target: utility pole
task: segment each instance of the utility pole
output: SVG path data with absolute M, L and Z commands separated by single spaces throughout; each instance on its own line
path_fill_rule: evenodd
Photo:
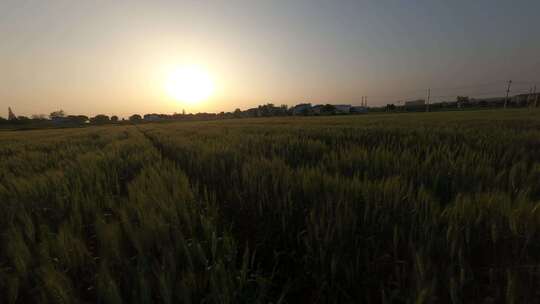
M 504 105 L 505 110 L 506 109 L 508 104 L 509 98 L 509 94 L 512 82 L 512 80 L 510 80 L 509 79 L 507 88 L 506 93 L 506 97 Z
M 533 92 L 533 87 L 530 87 L 530 89 L 526 99 L 526 106 L 529 107 L 531 106 L 531 102 L 533 95 L 532 96 Z
M 364 102 L 364 96 L 362 96 L 362 100 L 361 105 L 363 107 L 365 107 Z
M 429 107 L 430 103 L 430 94 L 431 96 L 430 88 L 428 88 L 427 95 L 426 107 L 426 111 L 428 112 L 430 111 Z
M 13 121 L 13 120 L 17 120 L 17 116 L 14 114 L 11 108 L 12 107 L 8 107 L 8 120 Z
M 538 95 L 540 95 L 540 94 L 536 92 L 536 85 L 534 85 L 534 96 L 535 94 L 534 101 L 534 107 L 537 108 L 538 106 Z

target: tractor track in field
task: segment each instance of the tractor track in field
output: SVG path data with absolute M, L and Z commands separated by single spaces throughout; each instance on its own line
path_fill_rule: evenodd
M 176 160 L 168 156 L 164 153 L 163 149 L 160 145 L 156 143 L 156 141 L 152 136 L 148 135 L 146 131 L 142 130 L 138 125 L 134 124 L 132 125 L 149 141 L 153 148 L 157 150 L 163 159 L 166 159 L 177 164 Z

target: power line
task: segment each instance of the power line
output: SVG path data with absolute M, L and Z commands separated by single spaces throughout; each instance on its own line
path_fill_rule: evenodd
M 486 92 L 482 93 L 470 94 L 472 96 L 483 96 L 494 95 L 492 96 L 500 95 L 500 91 L 496 91 L 492 92 Z M 430 96 L 433 98 L 449 98 L 459 96 L 454 94 L 455 95 L 446 95 Z M 525 94 L 528 92 L 526 91 L 517 91 L 516 94 Z
M 508 84 L 506 88 L 506 97 L 505 104 L 507 104 L 509 100 L 510 90 L 513 86 L 521 86 L 529 84 L 540 84 L 540 82 L 534 81 L 508 81 L 499 80 L 495 81 L 470 85 L 465 85 L 449 87 L 430 88 L 429 99 L 438 98 L 446 98 L 455 97 L 459 95 L 481 96 L 492 95 L 502 95 L 500 90 L 475 92 L 471 92 L 472 89 L 484 88 L 500 86 L 505 83 Z M 404 91 L 402 94 L 394 95 L 370 95 L 370 97 L 378 99 L 396 99 L 400 102 L 406 100 L 421 99 L 425 98 L 425 89 L 419 89 L 415 90 Z M 448 94 L 432 95 L 431 90 L 436 91 L 461 91 L 454 94 Z M 512 94 L 524 94 L 527 92 L 519 92 L 522 90 L 513 90 Z M 409 97 L 403 97 L 406 93 Z
M 439 88 L 434 88 L 433 90 L 445 91 L 450 90 L 457 90 L 473 88 L 485 87 L 489 86 L 500 85 L 506 81 L 495 81 L 493 82 L 486 83 L 471 85 L 466 85 L 454 87 L 450 87 L 444 88 L 443 87 Z
M 532 85 L 536 84 L 540 84 L 540 81 L 513 81 L 513 83 L 523 85 L 527 85 L 528 83 L 528 85 L 532 84 Z
M 437 91 L 444 91 L 455 90 L 470 89 L 491 86 L 500 85 L 504 83 L 507 83 L 507 81 L 501 81 L 503 80 L 499 81 L 496 81 L 485 83 L 470 85 L 466 85 L 451 87 L 447 87 L 431 88 L 432 90 Z M 399 98 L 404 94 L 415 93 L 419 93 L 419 95 L 423 92 L 425 92 L 425 89 L 415 89 L 417 90 L 404 91 L 402 94 L 398 95 L 370 95 L 371 97 L 380 98 Z

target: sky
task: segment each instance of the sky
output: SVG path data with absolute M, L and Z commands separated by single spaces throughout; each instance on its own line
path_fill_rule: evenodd
M 46 114 L 59 109 L 71 114 L 128 116 L 135 113 L 214 112 L 244 109 L 266 103 L 294 105 L 303 102 L 359 105 L 363 96 L 368 96 L 369 105 L 374 106 L 425 97 L 429 87 L 434 100 L 455 99 L 455 95 L 500 96 L 505 94 L 507 80 L 513 80 L 512 93 L 526 92 L 536 83 L 540 86 L 540 1 L 458 0 L 395 0 L 264 0 L 185 0 L 124 1 L 94 0 L 0 0 L 0 116 L 6 117 L 8 105 L 19 115 Z M 164 88 L 168 78 L 174 70 L 184 66 L 195 66 L 205 71 L 213 79 L 214 89 L 211 98 L 195 104 L 175 100 Z

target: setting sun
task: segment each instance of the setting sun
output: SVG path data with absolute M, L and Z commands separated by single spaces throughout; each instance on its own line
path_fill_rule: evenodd
M 189 66 L 187 67 L 183 67 L 176 69 L 169 74 L 166 83 L 166 90 L 168 95 L 177 101 L 183 102 L 191 104 L 198 103 L 207 99 L 211 96 L 214 90 L 214 84 L 212 79 L 208 73 L 203 69 L 193 66 Z

